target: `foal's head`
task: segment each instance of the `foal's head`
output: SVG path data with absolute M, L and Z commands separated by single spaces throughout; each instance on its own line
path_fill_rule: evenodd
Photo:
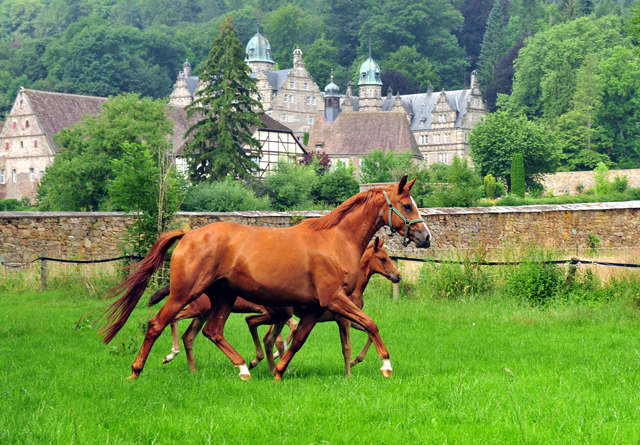
M 399 271 L 394 265 L 386 251 L 382 248 L 384 243 L 384 239 L 380 240 L 377 236 L 372 244 L 370 244 L 365 251 L 361 260 L 361 269 L 363 265 L 369 276 L 375 273 L 379 273 L 394 283 L 398 283 L 401 277 Z
M 417 247 L 422 248 L 426 248 L 430 247 L 432 235 L 424 221 L 420 216 L 416 203 L 411 196 L 410 191 L 417 179 L 407 182 L 407 175 L 404 175 L 397 185 L 392 185 L 388 186 L 383 189 L 386 194 L 385 201 L 385 205 L 382 211 L 384 221 L 394 230 L 403 236 L 403 242 L 406 246 L 409 240 L 414 242 Z

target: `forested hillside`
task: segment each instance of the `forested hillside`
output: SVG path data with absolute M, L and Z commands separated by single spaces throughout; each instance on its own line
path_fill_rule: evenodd
M 525 38 L 593 12 L 597 18 L 607 14 L 624 16 L 632 0 L 603 0 L 594 4 L 593 0 L 563 0 L 558 4 L 529 0 L 441 0 L 299 0 L 292 2 L 276 0 L 26 0 L 5 0 L 0 5 L 0 118 L 11 106 L 18 86 L 53 91 L 103 96 L 134 91 L 155 98 L 167 97 L 185 58 L 196 68 L 207 55 L 209 46 L 225 15 L 230 15 L 242 41 L 246 43 L 255 32 L 257 22 L 264 36 L 270 41 L 274 59 L 280 69 L 290 67 L 293 49 L 298 46 L 303 50 L 308 69 L 321 87 L 328 84 L 331 68 L 342 91 L 368 53 L 370 38 L 373 56 L 382 67 L 384 83 L 405 94 L 424 91 L 430 83 L 436 88 L 457 89 L 467 85 L 470 71 L 479 67 L 483 88 L 492 106 L 496 93 L 510 93 L 513 63 Z M 543 114 L 548 112 L 539 104 L 523 104 Z

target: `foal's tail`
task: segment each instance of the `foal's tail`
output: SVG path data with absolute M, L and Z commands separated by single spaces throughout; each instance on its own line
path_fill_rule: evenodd
M 170 286 L 169 285 L 157 290 L 150 298 L 147 307 L 151 307 L 157 304 L 165 298 L 170 294 Z
M 176 241 L 180 239 L 188 232 L 184 229 L 179 229 L 162 234 L 153 246 L 148 255 L 141 261 L 126 268 L 138 268 L 121 283 L 110 289 L 113 293 L 106 298 L 112 298 L 124 292 L 122 296 L 110 305 L 102 316 L 109 325 L 102 328 L 99 333 L 105 343 L 109 343 L 121 329 L 127 320 L 140 299 L 152 275 L 165 261 L 167 252 Z

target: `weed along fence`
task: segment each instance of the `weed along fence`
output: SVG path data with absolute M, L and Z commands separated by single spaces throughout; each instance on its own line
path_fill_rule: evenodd
M 629 202 L 478 208 L 441 208 L 421 209 L 421 213 L 434 237 L 431 249 L 418 251 L 412 244 L 405 248 L 397 236 L 392 236 L 386 227 L 377 234 L 386 237 L 385 245 L 396 261 L 421 258 L 427 255 L 436 260 L 439 252 L 481 248 L 498 249 L 506 245 L 535 245 L 575 252 L 596 247 L 611 249 L 620 248 L 640 249 L 640 201 Z M 121 257 L 124 250 L 121 239 L 132 220 L 124 214 L 112 212 L 0 212 L 0 259 L 4 265 L 22 265 L 44 257 L 41 274 L 46 284 L 47 261 L 62 260 L 77 263 L 89 263 Z M 328 212 L 256 212 L 205 213 L 180 213 L 177 225 L 197 228 L 214 222 L 225 221 L 268 227 L 290 227 L 308 218 L 317 218 Z

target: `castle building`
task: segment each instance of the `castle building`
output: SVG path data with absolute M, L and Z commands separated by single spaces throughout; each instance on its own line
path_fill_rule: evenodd
M 293 68 L 274 70 L 275 63 L 272 58 L 270 45 L 267 39 L 258 31 L 246 45 L 246 62 L 251 70 L 250 76 L 256 79 L 260 102 L 262 103 L 265 114 L 292 130 L 301 141 L 305 132 L 309 132 L 316 113 L 323 110 L 323 97 L 320 89 L 306 69 L 301 50 L 297 47 L 293 52 Z M 197 92 L 201 87 L 196 76 L 191 76 L 191 66 L 186 61 L 182 70 L 179 74 L 168 104 L 183 107 L 192 102 Z
M 354 95 L 349 85 L 345 96 L 334 93 L 339 88 L 332 82 L 325 90 L 325 110 L 323 114 L 318 113 L 310 134 L 308 147 L 310 151 L 314 149 L 336 154 L 347 149 L 343 145 L 347 142 L 332 135 L 341 132 L 362 132 L 362 139 L 349 142 L 361 145 L 365 140 L 370 145 L 357 149 L 363 156 L 368 151 L 392 146 L 385 139 L 389 137 L 400 137 L 391 130 L 382 136 L 378 132 L 380 123 L 369 115 L 374 114 L 398 113 L 403 115 L 409 127 L 421 155 L 427 164 L 441 163 L 450 164 L 454 156 L 468 156 L 470 152 L 468 142 L 468 136 L 473 126 L 488 113 L 482 99 L 476 72 L 471 73 L 470 88 L 461 90 L 434 92 L 430 85 L 426 93 L 406 95 L 393 94 L 390 87 L 385 98 L 381 97 L 382 82 L 380 78 L 380 68 L 370 55 L 359 69 L 358 96 Z M 333 104 L 338 96 L 340 100 L 338 109 Z M 359 126 L 368 126 L 366 130 L 353 128 Z M 410 147 L 402 147 L 398 151 L 408 151 Z M 351 123 L 348 127 L 343 126 L 346 119 Z M 332 125 L 336 127 L 330 131 L 327 126 Z M 332 104 L 332 110 L 327 109 L 329 103 Z M 360 119 L 352 115 L 362 115 Z M 377 133 L 378 137 L 369 137 Z

